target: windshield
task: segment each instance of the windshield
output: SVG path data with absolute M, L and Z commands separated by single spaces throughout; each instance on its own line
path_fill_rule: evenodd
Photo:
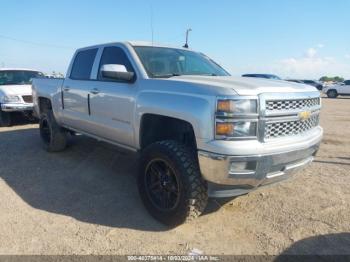
M 172 48 L 154 47 L 138 46 L 134 48 L 147 72 L 148 76 L 154 78 L 169 77 L 183 75 L 197 75 L 220 76 L 228 76 L 229 74 L 222 68 L 212 60 L 206 56 L 202 54 L 191 51 Z
M 7 70 L 5 71 L 0 71 L 0 85 L 24 85 L 31 84 L 31 79 L 37 77 L 43 76 L 43 74 L 39 72 L 35 71 L 29 71 L 11 70 Z

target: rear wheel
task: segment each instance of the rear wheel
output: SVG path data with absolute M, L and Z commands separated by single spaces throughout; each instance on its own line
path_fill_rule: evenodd
M 0 127 L 7 127 L 11 125 L 11 117 L 10 113 L 2 111 L 1 109 L 0 111 Z
M 68 133 L 64 128 L 60 127 L 56 121 L 52 111 L 48 111 L 48 112 L 43 113 L 40 118 L 40 124 L 39 122 L 40 128 L 40 135 L 44 145 L 45 150 L 49 152 L 57 152 L 61 151 L 65 149 L 67 145 L 68 135 Z
M 327 93 L 328 98 L 336 98 L 338 95 L 337 91 L 332 89 L 333 90 L 329 90 Z
M 175 226 L 198 217 L 205 209 L 207 202 L 207 185 L 201 175 L 197 161 L 192 151 L 183 145 L 175 141 L 161 141 L 148 146 L 142 153 L 138 180 L 140 195 L 147 209 L 154 218 L 169 226 Z

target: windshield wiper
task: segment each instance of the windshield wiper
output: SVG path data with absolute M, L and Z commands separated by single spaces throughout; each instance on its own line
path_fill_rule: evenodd
M 209 73 L 205 74 L 198 74 L 201 76 L 217 76 L 217 74 L 213 73 Z
M 153 79 L 154 78 L 168 78 L 176 76 L 181 76 L 181 74 L 175 73 L 171 73 L 169 74 L 164 74 L 162 75 L 152 74 Z
M 184 75 L 191 76 L 216 76 L 218 75 L 214 73 L 198 74 L 186 74 L 172 73 L 168 73 L 170 74 L 164 74 L 162 75 L 152 74 L 153 79 L 154 78 L 168 78 L 176 76 L 180 76 Z

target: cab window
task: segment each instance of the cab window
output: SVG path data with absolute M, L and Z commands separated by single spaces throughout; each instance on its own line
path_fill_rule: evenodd
M 97 52 L 98 48 L 94 49 L 91 49 L 78 52 L 75 58 L 72 68 L 70 76 L 71 79 L 80 80 L 89 80 L 94 62 Z

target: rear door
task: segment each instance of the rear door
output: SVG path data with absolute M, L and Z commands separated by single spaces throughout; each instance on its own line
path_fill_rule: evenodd
M 135 105 L 135 96 L 137 88 L 135 82 L 112 81 L 108 79 L 103 78 L 100 71 L 101 67 L 105 64 L 117 64 L 124 65 L 129 72 L 134 72 L 136 78 L 136 73 L 128 56 L 122 47 L 116 46 L 106 46 L 103 50 L 97 73 L 97 81 L 95 81 L 94 90 L 90 98 L 90 105 L 91 113 L 90 117 L 93 130 L 98 136 L 126 146 L 134 147 L 134 128 L 132 124 L 133 120 Z
M 63 122 L 70 127 L 83 131 L 87 131 L 89 128 L 89 112 L 88 99 L 89 93 L 93 88 L 94 81 L 91 80 L 91 76 L 98 49 L 99 48 L 92 48 L 83 50 L 77 52 L 72 63 L 70 71 L 65 80 L 62 88 L 63 104 Z

